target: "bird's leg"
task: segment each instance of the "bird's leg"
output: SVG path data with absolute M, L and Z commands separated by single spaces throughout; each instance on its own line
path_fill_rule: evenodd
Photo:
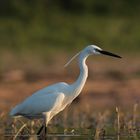
M 44 131 L 43 129 L 44 135 L 43 136 L 43 140 L 47 140 L 47 128 L 48 127 L 44 126 Z
M 48 130 L 46 125 L 45 128 L 45 135 L 47 135 L 47 130 Z
M 44 127 L 44 126 L 43 124 L 37 133 L 37 135 L 40 135 Z
M 44 114 L 43 117 L 43 123 L 37 134 L 39 137 L 38 139 L 41 140 L 47 140 L 47 126 L 49 121 L 48 118 L 49 114 Z
M 37 134 L 39 138 L 37 139 L 40 140 L 47 140 L 47 136 L 46 138 L 47 132 L 47 128 L 45 122 L 44 124 L 45 120 L 42 125 Z
M 39 140 L 46 140 L 47 130 L 46 120 L 46 116 L 44 116 L 43 119 L 43 123 L 41 127 L 37 133 L 37 134 L 39 138 Z
M 44 131 L 46 139 L 47 137 L 47 129 L 48 131 L 47 126 L 48 122 L 47 119 L 47 115 L 44 115 Z

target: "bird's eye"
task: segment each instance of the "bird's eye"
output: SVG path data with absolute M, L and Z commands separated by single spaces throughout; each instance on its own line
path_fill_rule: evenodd
M 94 48 L 95 52 L 99 52 L 99 49 L 95 48 L 95 50 Z

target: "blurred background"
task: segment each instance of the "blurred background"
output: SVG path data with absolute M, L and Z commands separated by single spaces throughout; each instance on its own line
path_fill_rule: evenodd
M 140 92 L 139 88 L 140 78 L 140 21 L 139 15 L 140 11 L 140 0 L 116 0 L 118 1 L 110 0 L 106 1 L 92 0 L 54 0 L 56 1 L 48 0 L 1 0 L 0 3 L 0 111 L 6 110 L 7 111 L 25 98 L 33 93 L 33 92 L 50 84 L 61 81 L 72 82 L 77 78 L 79 71 L 76 61 L 66 68 L 63 67 L 70 57 L 72 56 L 89 44 L 94 44 L 106 50 L 111 51 L 120 55 L 124 58 L 120 60 L 111 58 L 104 56 L 98 56 L 92 57 L 88 60 L 89 72 L 89 77 L 81 96 L 73 103 L 81 104 L 83 103 L 85 107 L 90 105 L 90 111 L 112 108 L 116 106 L 120 106 L 127 109 L 140 100 Z

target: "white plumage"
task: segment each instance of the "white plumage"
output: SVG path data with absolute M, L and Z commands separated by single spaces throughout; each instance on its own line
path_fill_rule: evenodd
M 42 89 L 38 91 L 31 96 L 29 97 L 24 101 L 20 104 L 15 107 L 11 112 L 10 115 L 14 116 L 21 115 L 30 118 L 42 117 L 43 114 L 41 113 L 49 112 L 51 110 L 53 112 L 61 106 L 64 99 L 64 89 L 65 91 L 68 86 L 66 83 L 58 83 L 53 85 L 52 85 Z
M 44 118 L 47 127 L 48 122 L 52 119 L 52 117 L 61 111 L 77 97 L 80 93 L 86 81 L 88 74 L 88 70 L 87 66 L 85 62 L 88 56 L 94 54 L 103 54 L 112 56 L 116 57 L 121 58 L 120 56 L 104 51 L 100 48 L 94 45 L 90 45 L 80 52 L 75 55 L 66 65 L 67 66 L 74 58 L 78 56 L 78 62 L 80 70 L 80 74 L 78 78 L 73 84 L 69 84 L 62 82 L 55 84 L 51 85 L 36 92 L 14 108 L 12 110 L 10 113 L 11 116 L 23 116 L 29 118 Z

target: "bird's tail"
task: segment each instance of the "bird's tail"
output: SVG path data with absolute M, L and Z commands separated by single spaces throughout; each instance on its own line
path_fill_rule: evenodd
M 17 106 L 13 108 L 10 112 L 10 116 L 16 116 L 18 113 L 19 107 Z

